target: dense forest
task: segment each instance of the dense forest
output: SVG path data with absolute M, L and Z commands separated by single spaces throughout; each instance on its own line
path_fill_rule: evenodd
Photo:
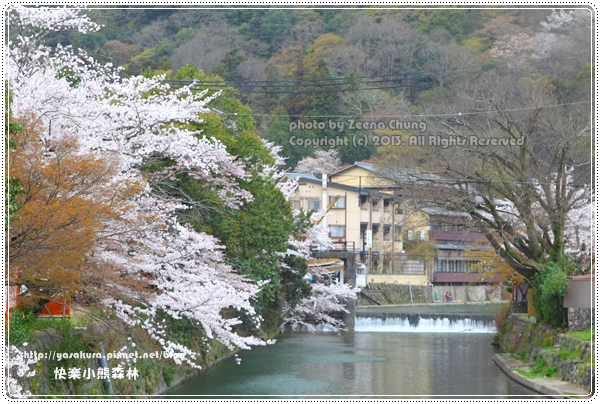
M 196 79 L 206 88 L 231 92 L 244 104 L 251 108 L 259 134 L 282 146 L 291 169 L 303 157 L 314 154 L 314 148 L 297 148 L 289 144 L 289 122 L 317 117 L 362 117 L 370 113 L 408 115 L 432 110 L 450 102 L 462 85 L 490 75 L 516 71 L 522 76 L 544 78 L 553 87 L 559 103 L 591 98 L 591 16 L 589 10 L 557 11 L 550 9 L 455 8 L 429 9 L 364 7 L 360 8 L 258 8 L 216 9 L 140 8 L 130 6 L 100 8 L 91 11 L 90 17 L 104 27 L 101 31 L 85 35 L 71 32 L 59 34 L 54 40 L 84 48 L 100 61 L 124 67 L 123 75 L 144 75 L 166 74 L 168 79 Z M 375 146 L 358 149 L 344 146 L 337 149 L 343 164 L 375 156 Z M 327 130 L 317 133 L 313 130 L 300 131 L 297 135 L 309 139 L 327 135 Z M 176 76 L 182 67 L 192 65 L 203 74 Z

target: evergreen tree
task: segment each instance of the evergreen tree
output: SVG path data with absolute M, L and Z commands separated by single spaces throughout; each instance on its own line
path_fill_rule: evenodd
M 220 62 L 211 72 L 220 76 L 227 81 L 241 81 L 245 79 L 242 74 L 239 70 L 240 65 L 246 60 L 246 57 L 240 53 L 240 49 L 236 47 L 229 51 L 223 58 Z

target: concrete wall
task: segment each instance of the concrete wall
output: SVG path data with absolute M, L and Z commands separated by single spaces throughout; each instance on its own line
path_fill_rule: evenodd
M 447 287 L 436 287 L 416 285 L 411 282 L 410 288 L 406 283 L 401 283 L 397 284 L 393 283 L 381 283 L 369 284 L 366 288 L 362 288 L 362 297 L 359 298 L 359 305 L 370 305 L 379 304 L 383 305 L 394 304 L 404 304 L 411 303 L 410 295 L 412 292 L 412 303 L 430 303 L 434 302 L 436 292 L 438 296 L 438 302 L 445 301 L 444 297 L 446 290 L 450 291 L 454 302 L 477 302 L 494 301 L 496 302 L 507 301 L 509 297 L 504 294 L 502 286 L 488 286 L 484 285 Z M 367 275 L 369 282 L 372 275 Z
M 393 274 L 367 274 L 366 277 L 368 283 L 387 284 L 393 284 L 397 283 L 401 285 L 409 283 L 414 286 L 427 286 L 429 283 L 425 274 L 421 275 L 415 275 Z
M 595 301 L 593 293 L 595 289 L 594 286 L 595 277 L 592 275 L 583 275 L 581 276 L 574 276 L 568 279 L 569 285 L 564 299 L 563 306 L 567 308 L 594 308 L 595 304 Z
M 504 294 L 505 289 L 501 286 L 477 285 L 468 285 L 464 286 L 460 285 L 461 286 L 434 286 L 434 293 L 438 292 L 440 300 L 444 300 L 445 291 L 448 290 L 452 295 L 453 301 L 465 302 L 474 301 L 506 301 L 510 298 Z

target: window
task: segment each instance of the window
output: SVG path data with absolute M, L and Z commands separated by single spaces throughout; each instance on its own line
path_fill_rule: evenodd
M 417 230 L 416 233 L 417 239 L 421 241 L 425 240 L 424 239 L 424 231 L 420 230 Z
M 340 197 L 332 207 L 332 209 L 344 209 L 345 207 L 345 197 Z M 335 198 L 336 197 L 330 196 L 329 199 L 330 204 Z
M 331 226 L 331 231 L 330 235 L 332 238 L 335 237 L 341 238 L 345 237 L 345 226 Z
M 295 210 L 300 210 L 300 201 L 292 201 L 292 208 Z
M 407 233 L 407 238 L 408 240 L 412 240 L 413 236 L 413 234 L 412 230 L 408 230 Z
M 313 201 L 308 201 L 308 209 L 311 210 L 315 210 L 315 211 L 320 209 L 320 201 L 318 200 L 311 200 Z
M 436 258 L 434 262 L 435 267 L 434 268 L 434 272 L 447 272 L 464 273 L 468 272 L 473 264 L 477 263 L 477 261 L 450 260 L 443 259 L 439 260 Z

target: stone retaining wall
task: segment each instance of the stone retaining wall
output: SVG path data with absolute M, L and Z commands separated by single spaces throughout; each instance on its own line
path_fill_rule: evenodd
M 435 301 L 436 293 L 438 298 L 437 302 L 443 302 L 446 291 L 449 291 L 452 295 L 453 301 L 462 302 L 493 301 L 501 302 L 506 300 L 509 296 L 505 296 L 504 289 L 500 286 L 475 285 L 457 286 L 422 286 L 395 284 L 370 284 L 363 288 L 357 305 L 369 305 L 404 304 L 411 303 L 411 292 L 412 294 L 412 303 L 431 303 Z
M 568 350 L 577 352 L 581 352 L 581 359 L 585 361 L 589 360 L 592 356 L 595 349 L 595 343 L 591 341 L 584 341 L 570 336 L 565 334 L 557 334 L 555 338 L 555 344 Z
M 570 331 L 580 331 L 594 326 L 594 308 L 568 308 L 568 325 Z
M 557 375 L 561 380 L 573 383 L 583 387 L 588 387 L 592 385 L 593 370 L 590 364 L 586 363 L 581 359 L 572 359 L 566 360 L 562 359 L 558 353 L 561 347 L 557 347 L 556 350 L 551 350 L 538 347 L 533 347 L 531 354 L 532 358 L 536 355 L 542 356 L 548 365 L 557 367 Z
M 557 378 L 576 384 L 588 390 L 593 383 L 594 371 L 590 362 L 595 347 L 593 342 L 580 340 L 559 332 L 543 324 L 536 323 L 535 319 L 522 315 L 512 314 L 500 339 L 500 344 L 503 351 L 525 355 L 527 361 L 533 362 L 536 355 L 542 356 L 549 365 L 557 367 Z M 568 358 L 561 357 L 561 350 L 571 352 Z

